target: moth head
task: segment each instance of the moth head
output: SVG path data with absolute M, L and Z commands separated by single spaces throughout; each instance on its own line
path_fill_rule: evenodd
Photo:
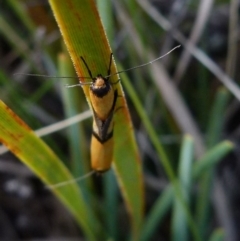
M 103 89 L 108 87 L 109 85 L 109 83 L 107 79 L 105 78 L 100 74 L 98 75 L 96 76 L 98 77 L 93 78 L 92 87 L 92 89 Z

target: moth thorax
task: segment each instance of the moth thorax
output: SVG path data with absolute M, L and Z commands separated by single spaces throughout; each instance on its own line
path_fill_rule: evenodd
M 108 79 L 106 79 L 100 75 L 98 75 L 96 79 L 95 78 L 90 88 L 94 95 L 96 95 L 96 96 L 101 98 L 106 95 L 110 91 L 111 87 L 110 83 L 109 83 Z

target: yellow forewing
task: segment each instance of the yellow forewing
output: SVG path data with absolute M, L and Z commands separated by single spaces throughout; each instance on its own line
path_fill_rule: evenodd
M 114 144 L 113 138 L 110 139 L 104 143 L 103 144 L 99 142 L 96 138 L 97 137 L 92 136 L 91 144 L 92 145 L 90 146 L 95 148 L 91 148 L 91 153 L 92 161 L 91 159 L 92 167 L 93 169 L 99 172 L 103 172 L 109 169 L 110 169 L 112 160 L 108 158 L 111 156 L 113 156 L 113 152 Z

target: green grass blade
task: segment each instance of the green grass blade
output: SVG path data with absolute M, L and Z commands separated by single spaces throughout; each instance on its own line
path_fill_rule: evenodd
M 185 202 L 188 207 L 190 206 L 190 198 L 192 182 L 192 169 L 193 157 L 194 151 L 193 140 L 190 136 L 186 135 L 183 140 L 182 146 L 181 149 L 179 165 L 179 180 L 181 187 L 181 188 Z M 178 199 L 176 199 L 173 210 L 172 229 L 172 240 L 177 241 L 185 241 L 189 240 L 189 235 L 188 231 L 187 218 L 181 204 Z
M 173 186 L 169 186 L 165 188 L 165 189 L 161 194 L 155 203 L 150 212 L 146 218 L 143 224 L 143 227 L 140 238 L 140 241 L 146 241 L 150 240 L 157 228 L 161 223 L 164 217 L 169 210 L 172 205 L 174 198 Z
M 23 3 L 19 1 L 11 0 L 7 0 L 8 3 L 16 14 L 17 17 L 18 15 L 19 20 L 23 22 L 23 23 L 28 29 L 32 34 L 34 31 L 34 25 L 29 16 L 27 13 L 26 8 L 24 8 L 24 3 Z
M 30 56 L 30 50 L 28 46 L 24 40 L 20 35 L 18 35 L 13 26 L 12 27 L 6 19 L 5 19 L 3 15 L 0 15 L 0 35 L 4 37 L 11 45 L 14 50 L 27 60 L 28 60 L 29 64 L 32 64 L 32 62 L 29 56 Z
M 106 75 L 108 67 L 111 50 L 96 8 L 95 1 L 84 0 L 80 1 L 76 0 L 62 1 L 54 0 L 50 0 L 51 6 L 74 65 L 78 76 L 89 76 L 89 74 L 80 58 L 82 55 L 87 62 L 89 67 L 92 71 L 94 76 L 98 74 Z M 142 221 L 144 200 L 143 197 L 143 183 L 140 163 L 140 159 L 134 137 L 132 125 L 121 85 L 118 83 L 112 87 L 118 89 L 118 95 L 121 96 L 117 99 L 116 110 L 114 118 L 114 167 L 117 174 L 117 178 L 121 188 L 122 193 L 132 218 L 132 233 L 133 239 L 137 240 L 140 230 Z M 82 86 L 87 99 L 89 100 L 89 86 Z M 118 78 L 116 74 L 110 78 L 112 82 L 116 82 Z M 111 70 L 112 74 L 117 72 L 115 65 L 113 63 Z
M 224 121 L 225 120 L 223 114 L 226 109 L 226 106 L 229 99 L 229 95 L 228 91 L 224 88 L 220 88 L 217 93 L 216 96 L 211 113 L 209 120 L 208 128 L 207 133 L 207 146 L 210 147 L 211 147 L 219 142 L 218 141 L 221 139 L 221 134 L 223 129 Z
M 109 235 L 113 240 L 117 240 L 118 234 L 119 236 L 118 222 L 119 192 L 117 186 L 116 178 L 112 170 L 109 170 L 104 176 L 103 182 L 104 184 L 104 207 L 105 225 Z
M 232 142 L 228 141 L 224 141 L 212 148 L 207 152 L 194 164 L 193 171 L 193 175 L 195 179 L 201 178 L 202 174 L 206 171 L 212 168 L 220 161 L 230 152 L 234 149 L 234 145 Z
M 43 181 L 46 185 L 51 185 L 68 180 L 72 178 L 71 174 L 49 147 L 38 137 L 35 134 L 21 119 L 2 102 L 0 102 L 0 141 L 5 145 Z M 89 240 L 97 240 L 97 236 L 102 232 L 99 224 L 94 216 L 90 207 L 86 204 L 78 187 L 77 184 L 74 183 L 60 188 L 53 189 L 54 194 L 60 199 L 73 214 L 85 233 Z
M 197 211 L 198 223 L 199 229 L 203 239 L 205 239 L 209 225 L 208 221 L 210 217 L 210 212 L 209 212 L 211 204 L 210 195 L 212 191 L 212 186 L 214 178 L 214 172 L 213 168 L 209 168 L 212 164 L 216 165 L 216 161 L 217 162 L 232 149 L 232 144 L 225 142 L 225 146 L 223 143 L 223 148 L 217 150 L 211 149 L 210 151 L 212 156 L 208 162 L 201 161 L 197 163 L 198 168 L 204 168 L 204 165 L 208 163 L 209 165 L 208 169 L 203 173 L 202 173 L 200 181 L 199 189 L 201 193 L 201 197 L 197 201 Z M 217 144 L 221 139 L 221 135 L 223 128 L 224 122 L 224 118 L 223 114 L 225 110 L 229 97 L 229 95 L 225 88 L 220 88 L 217 93 L 213 104 L 209 120 L 206 143 L 208 148 L 210 148 Z M 209 152 L 204 155 L 206 156 Z
M 204 155 L 199 161 L 195 163 L 194 170 L 194 178 L 196 178 L 200 179 L 201 183 L 200 190 L 201 190 L 201 194 L 197 203 L 197 210 L 196 215 L 198 223 L 199 229 L 203 238 L 206 237 L 207 232 L 209 224 L 208 223 L 209 213 L 210 201 L 211 203 L 210 196 L 213 179 L 213 169 L 219 161 L 220 161 L 230 152 L 234 149 L 234 144 L 229 141 L 223 141 L 223 142 L 219 144 L 211 149 L 206 153 Z
M 121 75 L 123 82 L 124 86 L 127 90 L 130 97 L 148 133 L 149 137 L 153 144 L 159 156 L 159 159 L 164 168 L 171 183 L 173 185 L 175 194 L 181 204 L 186 215 L 187 216 L 188 224 L 194 236 L 195 240 L 200 240 L 200 236 L 199 236 L 197 228 L 193 220 L 193 218 L 188 207 L 185 204 L 184 198 L 181 191 L 181 187 L 178 182 L 170 163 L 170 161 L 163 147 L 160 142 L 158 137 L 147 115 L 142 107 L 137 95 L 131 83 L 124 73 Z
M 220 229 L 216 229 L 212 234 L 209 240 L 210 241 L 222 241 L 226 240 L 225 237 L 225 233 L 223 229 L 219 228 Z

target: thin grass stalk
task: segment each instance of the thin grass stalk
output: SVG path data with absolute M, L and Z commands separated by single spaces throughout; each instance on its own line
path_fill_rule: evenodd
M 179 180 L 181 187 L 182 194 L 185 202 L 188 207 L 190 207 L 190 202 L 192 182 L 192 166 L 193 162 L 194 150 L 193 140 L 189 135 L 185 135 L 183 139 L 181 148 L 179 164 L 178 173 Z M 175 199 L 173 210 L 172 227 L 172 240 L 175 241 L 185 241 L 189 240 L 189 236 L 187 222 L 187 218 L 186 214 L 183 209 L 181 203 L 178 199 Z
M 197 230 L 190 212 L 188 208 L 185 203 L 181 190 L 180 185 L 174 173 L 164 149 L 159 141 L 159 139 L 155 132 L 154 128 L 153 128 L 149 119 L 142 107 L 141 104 L 133 87 L 130 83 L 125 74 L 122 74 L 122 78 L 124 86 L 128 92 L 129 95 L 144 125 L 153 144 L 158 154 L 162 164 L 174 188 L 174 191 L 176 196 L 179 200 L 180 201 L 186 215 L 187 216 L 188 224 L 191 230 L 195 240 L 197 241 L 201 240 Z

